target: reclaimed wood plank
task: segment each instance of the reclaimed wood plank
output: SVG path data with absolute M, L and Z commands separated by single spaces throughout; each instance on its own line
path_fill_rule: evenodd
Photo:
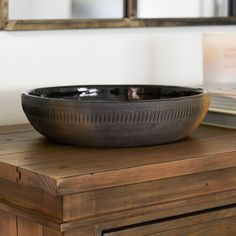
M 6 143 L 0 144 L 0 158 L 3 156 L 12 154 L 21 153 L 32 152 L 36 153 L 40 151 L 46 151 L 50 149 L 62 149 L 60 148 L 65 147 L 67 146 L 60 145 L 53 143 L 49 142 L 44 138 L 41 138 L 32 140 L 25 141 L 21 141 L 14 143 Z
M 59 195 L 71 194 L 77 192 L 83 192 L 93 190 L 125 185 L 132 184 L 161 179 L 204 172 L 219 169 L 230 168 L 236 166 L 236 152 L 229 152 L 231 153 L 226 153 L 201 157 L 197 157 L 190 159 L 154 164 L 108 171 L 85 174 L 81 175 L 56 178 L 53 176 L 49 176 L 46 171 L 43 173 L 37 173 L 37 170 L 28 169 L 25 167 L 18 167 L 21 176 L 19 183 L 26 186 L 37 187 L 42 189 L 50 194 Z
M 145 207 L 139 208 L 130 209 L 127 211 L 115 212 L 110 214 L 100 215 L 96 217 L 91 217 L 79 220 L 80 221 L 72 221 L 63 223 L 61 226 L 62 231 L 72 230 L 72 228 L 83 227 L 88 225 L 92 225 L 96 224 L 100 225 L 100 229 L 105 230 L 114 228 L 119 227 L 123 227 L 128 225 L 137 224 L 144 222 L 156 220 L 160 220 L 164 218 L 182 215 L 183 214 L 198 212 L 199 211 L 228 205 L 236 203 L 236 190 L 234 189 L 227 191 L 221 191 L 213 193 L 191 198 L 187 198 L 181 199 L 171 202 L 166 202 L 162 204 L 153 205 Z
M 9 180 L 15 182 L 17 182 L 19 178 L 19 174 L 20 175 L 18 171 L 17 172 L 17 168 L 13 165 L 1 162 L 0 163 L 0 178 L 5 178 L 3 179 Z
M 54 162 L 58 161 L 67 160 L 74 161 L 80 164 L 80 169 L 82 169 L 84 165 L 87 165 L 91 166 L 90 162 L 98 159 L 102 161 L 103 165 L 110 165 L 109 161 L 112 160 L 117 162 L 122 158 L 121 163 L 124 163 L 124 167 L 128 167 L 127 164 L 127 160 L 132 160 L 139 163 L 143 162 L 143 164 L 150 163 L 151 156 L 154 162 L 157 158 L 153 154 L 155 150 L 159 153 L 158 158 L 159 160 L 172 159 L 171 155 L 166 155 L 166 146 L 164 145 L 155 147 L 151 147 L 134 149 L 95 149 L 72 147 L 59 145 L 55 145 L 45 142 L 45 148 L 44 146 L 38 149 L 36 144 L 32 145 L 37 147 L 35 148 L 28 148 L 29 150 L 25 149 L 28 147 L 21 147 L 21 153 L 12 153 L 14 149 L 19 148 L 19 143 L 15 144 L 6 145 L 4 146 L 0 145 L 0 149 L 2 146 L 3 151 L 9 154 L 4 154 L 0 156 L 0 160 L 9 164 L 17 163 L 18 166 L 27 165 L 35 165 L 39 163 L 50 162 Z M 218 140 L 234 133 L 227 130 L 227 132 L 222 132 L 222 129 L 212 129 L 212 132 L 206 132 L 207 130 L 202 133 L 200 128 L 199 131 L 194 133 L 194 135 L 184 140 L 179 143 L 171 144 L 172 154 L 176 153 L 177 157 L 183 155 L 179 152 L 182 152 L 181 147 L 183 147 L 187 141 L 186 146 L 192 145 L 194 146 L 196 145 L 204 151 L 204 145 L 207 149 L 207 145 L 202 144 L 200 143 L 206 142 L 210 139 L 215 139 L 215 135 Z M 143 158 L 150 149 L 151 153 L 148 157 Z M 49 151 L 52 149 L 49 149 L 50 145 L 56 149 L 53 148 L 53 154 Z M 193 155 L 190 150 L 192 149 L 188 149 L 188 154 Z M 86 164 L 84 159 L 88 160 Z M 61 149 L 66 149 L 65 151 Z
M 34 189 L 23 188 L 21 187 L 16 187 L 12 192 L 12 196 L 9 196 L 8 188 L 12 190 L 12 183 L 8 186 L 5 184 L 0 190 L 2 198 L 13 203 L 30 210 L 36 211 L 42 214 L 46 214 L 53 220 L 55 217 L 62 221 L 72 221 L 87 218 L 99 218 L 103 215 L 110 215 L 114 213 L 131 211 L 135 209 L 157 205 L 165 204 L 167 202 L 179 201 L 184 200 L 187 198 L 204 198 L 206 195 L 213 194 L 217 195 L 218 191 L 228 191 L 236 188 L 236 173 L 235 168 L 234 168 L 188 176 L 184 176 L 157 181 L 148 182 L 140 184 L 126 186 L 88 192 L 80 194 L 66 195 L 63 199 L 63 211 L 59 210 L 62 205 L 61 200 L 57 203 L 56 198 L 42 194 L 41 192 Z M 174 189 L 170 186 L 175 186 L 175 189 Z
M 8 134 L 0 134 L 0 144 L 16 143 L 24 141 L 30 141 L 35 140 L 42 139 L 42 135 L 32 130 L 32 131 L 21 132 Z
M 27 123 L 28 124 L 20 124 L 12 125 L 0 126 L 0 135 L 11 134 L 15 134 L 19 132 L 28 132 L 33 130 L 32 126 L 31 125 Z M 0 0 L 1 1 L 3 0 Z
M 74 221 L 63 223 L 57 222 L 59 223 L 54 222 L 49 218 L 43 218 L 34 212 L 28 210 L 23 208 L 17 208 L 8 204 L 0 202 L 0 209 L 5 211 L 9 211 L 28 220 L 47 227 L 55 231 L 63 232 L 70 231 L 74 229 L 82 228 L 93 225 L 100 225 L 99 229 L 95 231 L 95 235 L 101 235 L 97 233 L 107 229 L 116 227 L 120 227 L 126 225 L 134 224 L 147 221 L 161 219 L 167 217 L 179 215 L 201 210 L 232 204 L 236 202 L 236 190 L 227 192 L 222 192 L 211 194 L 198 198 L 182 199 L 181 201 L 171 202 L 159 205 L 146 207 L 141 209 L 135 209 L 128 211 L 115 213 L 108 215 L 102 215 L 98 217 L 94 218 L 94 217 L 83 219 L 79 221 Z
M 236 222 L 236 217 L 230 217 L 232 218 L 221 219 L 223 220 L 218 220 L 213 222 L 209 222 L 182 228 L 180 229 L 176 229 L 165 232 L 156 233 L 148 235 L 149 236 L 167 236 L 171 235 L 173 236 L 192 235 L 204 236 L 209 235 L 218 235 L 231 236 L 236 234 L 236 227 L 234 226 Z
M 166 145 L 150 147 L 119 149 L 97 149 L 75 148 L 65 150 L 65 152 L 60 151 L 60 156 L 57 152 L 51 153 L 52 155 L 48 156 L 48 160 L 44 162 L 21 165 L 21 167 L 30 170 L 47 175 L 48 173 L 56 178 L 60 178 L 79 175 L 82 175 L 107 171 L 141 166 L 153 164 L 159 164 L 168 162 L 194 158 L 232 152 L 236 152 L 236 132 L 231 135 L 220 136 L 219 138 L 202 139 L 202 140 L 197 139 L 189 140 L 189 142 L 182 142 Z M 52 158 L 56 156 L 60 162 Z
M 206 139 L 201 141 L 197 140 L 194 140 L 187 143 L 178 143 L 161 146 L 120 150 L 122 149 L 106 149 L 102 150 L 94 149 L 70 149 L 70 151 L 66 151 L 66 155 L 61 155 L 58 153 L 53 153 L 50 157 L 56 156 L 56 159 L 50 159 L 44 163 L 35 163 L 23 165 L 20 167 L 47 175 L 53 176 L 56 178 L 60 178 L 78 175 L 83 175 L 93 173 L 93 174 L 101 172 L 136 167 L 153 164 L 158 164 L 169 163 L 169 162 L 196 158 L 204 156 L 209 156 L 233 152 L 236 152 L 236 133 L 233 135 L 228 135 L 219 139 Z
M 32 222 L 26 219 L 21 217 L 17 217 L 18 235 L 19 236 L 44 236 L 43 233 L 43 226 L 39 224 Z
M 17 226 L 16 220 L 16 216 L 12 213 L 8 211 L 2 210 L 0 210 L 0 235 L 5 236 L 17 236 L 17 230 L 16 226 Z
M 226 169 L 196 174 L 166 179 L 119 187 L 87 192 L 79 194 L 66 195 L 63 199 L 63 221 L 70 221 L 82 218 L 97 216 L 114 212 L 125 211 L 132 209 L 155 205 L 182 199 L 203 196 L 212 193 L 222 191 L 227 191 L 232 189 L 236 189 L 236 168 L 228 168 Z
M 46 215 L 40 214 L 39 212 L 22 207 L 20 207 L 17 205 L 6 200 L 4 200 L 0 198 L 0 210 L 7 211 L 5 212 L 10 212 L 15 215 L 19 217 L 21 217 L 28 221 L 33 222 L 51 229 L 55 231 L 62 232 L 61 229 L 61 221 L 57 220 L 54 219 L 56 218 L 49 217 Z
M 69 194 L 75 192 L 101 188 L 110 187 L 154 180 L 161 178 L 167 178 L 184 174 L 188 174 L 230 167 L 235 166 L 236 146 L 236 132 L 234 131 L 223 129 L 204 127 L 190 137 L 181 142 L 165 145 L 151 147 L 118 149 L 104 149 L 78 148 L 53 144 L 39 140 L 25 141 L 14 143 L 0 144 L 0 158 L 1 168 L 4 172 L 5 167 L 12 169 L 12 179 L 17 179 L 19 174 L 21 176 L 17 181 L 25 186 L 38 187 L 53 194 Z M 181 168 L 182 165 L 186 165 L 185 169 Z
M 59 152 L 53 152 L 43 161 L 37 157 L 34 164 L 31 158 L 31 163 L 19 165 L 18 169 L 21 174 L 21 183 L 27 185 L 42 187 L 41 185 L 48 182 L 57 184 L 50 189 L 59 189 L 55 194 L 67 194 L 80 191 L 87 191 L 91 189 L 102 188 L 148 181 L 160 178 L 167 178 L 184 174 L 188 174 L 226 168 L 235 166 L 236 158 L 236 132 L 225 131 L 220 135 L 208 138 L 207 132 L 205 138 L 200 139 L 198 138 L 194 139 L 194 135 L 187 141 L 166 145 L 142 148 L 118 149 L 99 149 L 73 148 Z M 181 168 L 184 164 L 186 168 Z M 48 191 L 48 189 L 43 190 Z
M 48 228 L 47 227 L 43 227 L 43 236 L 64 236 L 64 233 L 63 232 L 59 232 Z
M 230 236 L 236 234 L 236 227 L 233 226 L 236 222 L 236 207 L 221 209 L 218 210 L 216 209 L 198 213 L 193 215 L 186 215 L 175 218 L 163 219 L 162 221 L 143 224 L 142 226 L 134 226 L 127 229 L 121 229 L 116 231 L 105 233 L 104 236 L 141 236 L 145 235 L 152 236 L 167 236 L 171 235 L 175 236 L 188 235 L 197 235 L 201 236 L 210 235 L 221 235 Z
M 48 143 L 44 146 L 36 145 L 39 140 L 25 141 L 29 132 L 20 132 L 16 138 L 25 140 L 11 141 L 0 144 L 1 150 L 17 150 L 17 146 L 22 143 L 22 148 L 15 153 L 3 153 L 0 157 L 0 175 L 2 186 L 0 190 L 0 199 L 10 206 L 12 212 L 28 220 L 33 217 L 35 223 L 48 227 L 52 230 L 61 232 L 75 230 L 79 227 L 85 228 L 89 225 L 99 225 L 101 230 L 157 219 L 226 205 L 236 203 L 236 131 L 221 129 L 203 126 L 191 136 L 180 142 L 161 146 L 117 149 L 101 149 L 70 147 Z M 92 235 L 98 235 L 99 230 L 91 230 Z M 13 181 L 7 186 L 8 180 Z M 1 133 L 6 139 L 6 133 Z M 171 186 L 176 186 L 174 192 Z M 55 200 L 64 198 L 58 202 Z
M 19 206 L 20 207 L 26 208 L 32 211 L 36 211 L 43 215 L 46 215 L 51 218 L 55 220 L 60 220 L 63 218 L 62 207 L 62 198 L 57 196 L 53 196 L 46 193 L 38 189 L 34 188 L 28 188 L 24 186 L 18 184 L 12 181 L 7 181 L 6 179 L 0 178 L 0 199 L 2 199 L 9 202 Z
M 3 145 L 2 146 L 0 142 L 0 148 L 2 153 L 0 158 L 4 155 L 9 155 L 15 152 L 25 153 L 30 152 L 30 155 L 34 157 L 35 155 L 37 160 L 38 160 L 39 156 L 38 152 L 38 148 L 33 148 L 27 149 L 31 144 L 32 143 L 25 144 L 27 145 L 23 145 L 21 144 L 25 142 L 19 142 L 22 141 L 31 140 L 32 137 L 33 139 L 33 143 L 36 142 L 36 144 L 41 141 L 38 140 L 34 141 L 32 130 L 27 130 L 27 132 L 19 132 L 17 129 L 15 133 L 13 133 L 0 135 L 0 139 L 5 144 Z M 222 136 L 231 134 L 236 133 L 231 130 L 226 130 L 219 128 L 215 128 L 211 129 L 210 130 L 208 126 L 202 126 L 191 136 L 181 141 L 181 143 L 188 142 L 192 140 L 190 139 L 197 139 L 198 141 L 201 139 L 206 139 L 206 135 L 208 138 L 212 138 L 216 136 L 219 138 Z M 59 145 L 54 143 L 48 142 L 44 139 L 42 137 L 42 143 L 45 143 L 45 147 L 51 146 L 55 146 L 54 145 L 60 149 L 63 145 Z M 79 151 L 78 154 L 85 155 L 84 150 L 89 150 L 90 151 L 95 149 L 83 149 L 75 148 L 71 147 L 70 150 L 72 152 L 76 150 Z M 107 149 L 102 151 L 104 155 L 107 153 Z M 42 144 L 40 151 L 44 151 L 43 145 Z M 97 149 L 97 153 L 98 151 L 100 154 L 102 149 Z M 35 130 L 35 135 L 37 138 L 37 133 Z M 47 154 L 45 149 L 45 155 Z M 23 159 L 20 156 L 19 159 Z M 41 137 L 40 135 L 39 133 L 39 137 Z M 172 145 L 173 149 L 174 145 Z M 30 131 L 32 132 L 28 133 Z M 36 145 L 31 145 L 34 146 Z M 129 149 L 124 149 L 127 150 Z
M 84 227 L 77 229 L 71 230 L 64 233 L 64 236 L 95 236 L 95 226 L 87 226 L 89 227 Z M 99 234 L 100 236 L 102 235 L 100 234 Z

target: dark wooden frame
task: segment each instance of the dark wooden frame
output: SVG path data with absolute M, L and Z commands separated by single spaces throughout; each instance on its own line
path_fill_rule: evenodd
M 228 13 L 229 11 L 229 16 L 235 16 L 236 14 L 236 0 L 229 0 L 229 6 Z
M 6 24 L 8 20 L 8 0 L 0 0 L 0 30 L 5 29 Z
M 71 29 L 101 28 L 117 28 L 140 27 L 149 27 L 172 26 L 195 26 L 218 25 L 236 25 L 236 0 L 230 0 L 230 7 L 229 11 L 230 17 L 201 18 L 187 18 L 149 19 L 143 19 L 137 18 L 137 0 L 124 0 L 124 18 L 120 19 L 88 19 L 48 20 L 8 20 L 8 0 L 0 0 L 0 30 L 5 30 L 9 31 L 18 30 L 48 30 Z

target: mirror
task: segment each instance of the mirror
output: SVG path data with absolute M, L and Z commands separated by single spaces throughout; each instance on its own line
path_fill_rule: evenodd
M 92 19 L 100 19 L 119 18 L 123 18 L 124 14 L 124 9 L 123 0 L 9 0 L 9 19 L 16 20 L 22 20 L 31 19 L 35 20 L 44 19 L 79 19 L 83 18 Z
M 42 30 L 65 29 L 100 28 L 142 27 L 178 26 L 223 25 L 236 25 L 236 0 L 0 0 L 0 30 Z
M 229 16 L 229 5 L 230 1 L 226 0 L 138 0 L 138 12 L 137 14 L 138 18 L 189 18 L 210 17 L 225 17 Z

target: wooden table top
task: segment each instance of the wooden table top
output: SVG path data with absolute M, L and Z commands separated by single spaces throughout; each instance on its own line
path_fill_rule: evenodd
M 63 195 L 132 184 L 184 175 L 234 167 L 236 166 L 236 131 L 228 129 L 205 126 L 201 126 L 189 137 L 177 143 L 149 147 L 110 149 L 84 148 L 65 146 L 49 142 L 28 125 L 21 125 L 17 126 L 0 127 L 0 177 L 26 186 L 39 188 L 48 193 L 54 195 Z

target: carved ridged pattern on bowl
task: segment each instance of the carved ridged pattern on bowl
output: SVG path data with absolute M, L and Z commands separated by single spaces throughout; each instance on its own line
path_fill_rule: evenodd
M 28 106 L 24 108 L 25 112 L 29 115 L 42 119 L 50 121 L 59 122 L 65 122 L 87 124 L 121 124 L 144 123 L 156 123 L 164 121 L 178 120 L 193 119 L 197 118 L 202 108 L 201 104 L 193 106 L 176 108 L 168 108 L 160 110 L 147 110 L 131 111 L 109 112 L 98 112 L 92 113 L 80 111 L 56 111 L 55 109 L 51 108 L 36 107 Z

